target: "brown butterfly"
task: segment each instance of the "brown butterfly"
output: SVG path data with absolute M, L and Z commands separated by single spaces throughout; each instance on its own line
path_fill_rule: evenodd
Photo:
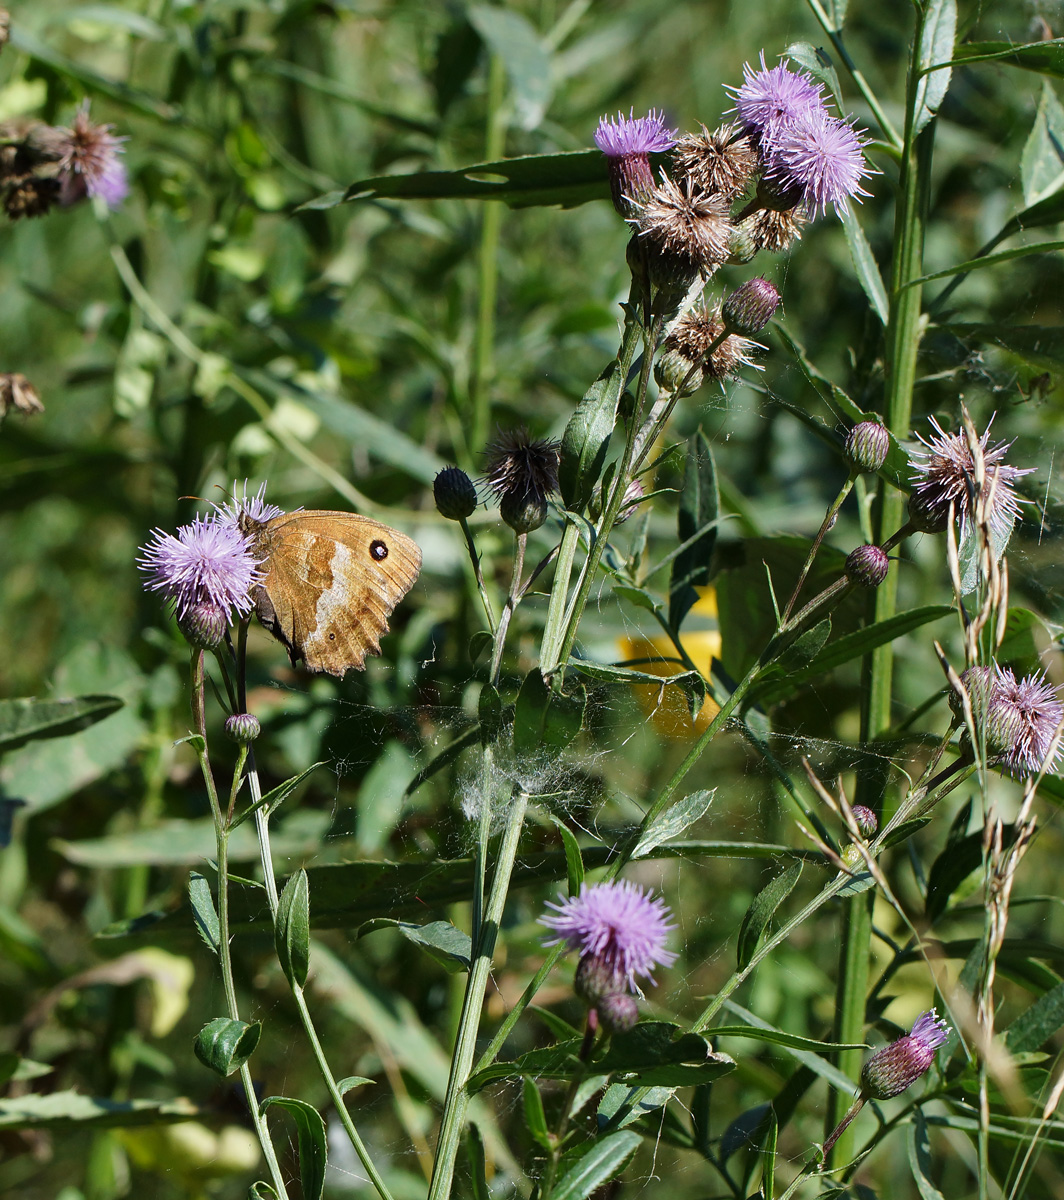
M 343 677 L 347 669 L 362 669 L 367 654 L 380 654 L 379 638 L 388 631 L 388 617 L 416 580 L 421 564 L 421 550 L 409 536 L 362 515 L 339 511 L 316 510 L 282 513 L 259 521 L 244 510 L 237 521 L 260 565 L 263 581 L 252 590 L 256 613 L 263 626 L 286 646 L 293 665 L 301 658 L 309 670 Z

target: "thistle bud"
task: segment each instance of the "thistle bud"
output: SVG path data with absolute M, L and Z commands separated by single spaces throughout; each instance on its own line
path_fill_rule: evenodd
M 619 974 L 613 965 L 598 954 L 588 953 L 580 958 L 574 977 L 574 993 L 590 1007 L 598 1007 L 604 999 L 625 988 L 625 980 L 623 974 Z
M 880 546 L 866 544 L 856 548 L 848 555 L 845 565 L 845 573 L 848 580 L 852 583 L 862 587 L 873 588 L 878 587 L 885 580 L 889 567 L 889 558 Z
M 260 721 L 251 713 L 237 713 L 227 718 L 225 725 L 225 731 L 228 738 L 237 744 L 246 745 L 259 738 L 261 731 Z
M 731 265 L 741 266 L 750 262 L 761 248 L 755 238 L 752 225 L 747 221 L 733 226 L 729 232 L 728 239 L 729 256 L 727 262 Z
M 622 992 L 616 992 L 605 997 L 597 1003 L 596 1008 L 599 1024 L 608 1034 L 618 1034 L 627 1032 L 635 1026 L 638 1020 L 638 1009 L 635 999 L 629 994 Z
M 540 528 L 546 520 L 548 510 L 545 498 L 529 493 L 511 492 L 504 494 L 500 502 L 500 515 L 505 523 L 518 534 L 526 534 Z
M 934 1051 L 947 1040 L 949 1029 L 947 1023 L 938 1017 L 933 1009 L 918 1018 L 911 1032 L 880 1050 L 865 1063 L 861 1077 L 862 1092 L 865 1097 L 881 1100 L 889 1099 L 901 1094 L 927 1072 L 934 1060 Z
M 878 820 L 875 813 L 865 805 L 854 805 L 851 811 L 859 832 L 866 840 L 874 836 L 878 828 Z
M 441 515 L 448 519 L 458 521 L 468 518 L 476 508 L 477 496 L 475 487 L 469 476 L 461 469 L 455 466 L 444 468 L 436 475 L 433 484 L 433 493 L 436 506 Z
M 721 320 L 730 333 L 748 337 L 760 332 L 768 323 L 780 305 L 779 291 L 764 277 L 756 277 L 749 280 L 726 297 L 721 307 Z
M 874 421 L 866 421 L 858 424 L 848 434 L 845 444 L 845 453 L 850 464 L 855 471 L 874 473 L 884 465 L 889 449 L 889 434 L 885 427 Z
M 780 179 L 775 179 L 763 174 L 757 187 L 756 198 L 762 208 L 775 212 L 783 213 L 795 209 L 803 200 L 804 188 Z
M 180 631 L 190 645 L 197 649 L 206 650 L 213 650 L 218 648 L 224 640 L 229 627 L 228 611 L 225 607 L 210 600 L 204 600 L 190 605 L 182 612 L 178 613 L 177 624 Z

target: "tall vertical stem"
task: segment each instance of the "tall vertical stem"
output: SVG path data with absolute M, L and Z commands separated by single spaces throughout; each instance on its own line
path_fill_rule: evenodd
M 913 131 L 923 16 L 918 8 L 907 87 L 905 131 L 895 221 L 889 317 L 886 333 L 885 425 L 897 438 L 908 435 L 922 323 L 922 287 L 906 285 L 922 274 L 924 234 L 935 124 L 933 119 L 918 136 Z M 863 1041 L 874 889 L 844 902 L 838 981 L 835 1035 L 839 1042 L 856 1043 Z M 865 659 L 861 740 L 866 746 L 890 728 L 894 645 L 888 641 Z M 877 543 L 902 524 L 905 499 L 900 492 L 880 480 L 874 524 Z M 889 771 L 872 766 L 859 771 L 855 801 L 889 817 L 883 810 Z M 897 572 L 892 570 L 874 595 L 868 620 L 878 622 L 893 616 L 897 605 Z M 830 1155 L 833 1166 L 849 1161 L 854 1153 L 854 1130 L 846 1129 L 837 1139 Z M 842 1051 L 837 1062 L 841 1070 L 855 1080 L 860 1076 L 862 1052 Z M 842 1121 L 852 1097 L 836 1092 L 828 1119 L 829 1130 Z

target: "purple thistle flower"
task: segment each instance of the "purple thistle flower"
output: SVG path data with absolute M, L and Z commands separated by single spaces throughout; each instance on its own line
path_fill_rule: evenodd
M 637 975 L 653 980 L 651 972 L 656 965 L 670 966 L 677 956 L 665 948 L 666 934 L 676 926 L 670 922 L 671 913 L 660 897 L 654 897 L 630 881 L 581 884 L 580 893 L 559 903 L 547 902 L 557 913 L 541 918 L 541 922 L 558 935 L 546 941 L 547 946 L 562 943 L 579 952 L 582 960 L 592 958 L 612 975 L 619 987 L 625 985 L 634 990 Z
M 986 737 L 991 749 L 1001 754 L 1003 763 L 1009 771 L 1021 776 L 1037 774 L 1045 765 L 1047 770 L 1053 770 L 1061 755 L 1062 748 L 1059 743 L 1053 751 L 1052 761 L 1046 762 L 1064 714 L 1064 706 L 1055 687 L 1042 675 L 1032 674 L 1017 680 L 1011 668 L 994 667 L 986 715 Z
M 861 186 L 861 180 L 872 173 L 864 157 L 862 147 L 865 143 L 849 122 L 831 116 L 822 108 L 780 127 L 771 144 L 766 181 L 782 195 L 796 194 L 811 217 L 824 212 L 830 203 L 841 215 L 848 198 L 870 195 Z
M 615 120 L 603 115 L 593 137 L 599 150 L 608 158 L 622 159 L 632 155 L 646 155 L 669 150 L 676 143 L 676 131 L 668 129 L 663 113 L 652 108 L 645 117 L 634 118 L 634 107 L 627 118 L 619 111 Z
M 245 479 L 241 492 L 237 494 L 237 486 L 234 481 L 232 502 L 221 505 L 213 505 L 216 515 L 213 519 L 219 523 L 239 530 L 241 518 L 246 517 L 257 523 L 264 523 L 283 513 L 281 508 L 264 500 L 267 483 L 263 482 L 257 492 L 249 496 L 247 490 L 247 480 Z
M 792 71 L 784 64 L 768 69 L 763 50 L 760 56 L 760 70 L 754 71 L 748 63 L 743 66 L 744 82 L 739 88 L 728 87 L 736 99 L 735 109 L 743 126 L 757 133 L 763 147 L 770 150 L 783 129 L 796 122 L 803 124 L 817 114 L 825 113 L 820 86 L 804 73 Z
M 234 525 L 213 519 L 198 518 L 191 524 L 179 528 L 176 537 L 159 529 L 155 530 L 137 560 L 139 567 L 150 577 L 145 585 L 148 590 L 161 591 L 174 602 L 176 615 L 180 621 L 195 609 L 207 605 L 229 616 L 232 609 L 242 614 L 249 612 L 253 606 L 249 591 L 260 581 L 257 563 L 250 552 L 247 540 Z
M 129 189 L 126 168 L 117 156 L 124 152 L 122 143 L 127 139 L 113 135 L 113 124 L 94 125 L 88 117 L 88 101 L 78 108 L 71 127 L 48 128 L 42 136 L 42 147 L 57 161 L 61 204 L 68 207 L 87 196 L 98 196 L 113 210 L 125 199 Z
M 925 1074 L 933 1063 L 935 1050 L 946 1041 L 949 1034 L 949 1025 L 932 1009 L 919 1017 L 909 1033 L 880 1050 L 865 1063 L 861 1076 L 862 1092 L 865 1097 L 880 1100 L 893 1098 L 903 1092 Z
M 914 508 L 929 531 L 946 527 L 950 502 L 954 504 L 963 540 L 973 519 L 973 510 L 975 462 L 964 431 L 946 434 L 935 419 L 930 418 L 935 433 L 930 440 L 917 435 L 928 450 L 911 454 L 911 465 L 915 473 L 910 503 L 910 513 Z M 1015 480 L 1032 472 L 1034 468 L 1020 469 L 1002 462 L 1012 442 L 1005 442 L 989 445 L 990 423 L 978 441 L 984 462 L 983 496 L 990 499 L 987 521 L 997 553 L 1003 551 L 1024 501 L 1017 497 L 1012 486 Z
M 594 135 L 595 143 L 607 159 L 612 198 L 617 211 L 626 218 L 631 216 L 633 204 L 654 189 L 654 177 L 649 157 L 650 153 L 667 151 L 675 144 L 676 134 L 667 128 L 663 113 L 652 109 L 646 117 L 634 118 L 634 109 L 626 119 L 620 112 L 615 121 L 603 115 Z

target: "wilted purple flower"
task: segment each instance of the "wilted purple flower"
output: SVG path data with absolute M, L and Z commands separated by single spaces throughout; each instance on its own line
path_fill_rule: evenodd
M 975 462 L 964 430 L 947 435 L 932 416 L 931 423 L 936 433 L 929 440 L 917 434 L 928 450 L 911 454 L 911 465 L 915 473 L 910 501 L 910 514 L 915 509 L 921 520 L 921 527 L 932 531 L 945 528 L 951 501 L 960 521 L 961 537 L 965 535 L 973 518 L 973 499 L 975 495 Z M 998 551 L 1004 548 L 1024 501 L 1017 497 L 1012 486 L 1015 480 L 1031 472 L 1034 468 L 1020 469 L 1002 462 L 1011 442 L 988 445 L 990 430 L 989 424 L 979 440 L 984 466 L 983 496 L 990 499 L 987 521 Z
M 580 953 L 582 960 L 591 957 L 614 977 L 618 986 L 626 985 L 634 990 L 637 976 L 652 979 L 652 970 L 657 965 L 670 966 L 677 956 L 664 947 L 668 932 L 675 927 L 670 921 L 670 912 L 660 897 L 653 897 L 636 884 L 623 881 L 581 885 L 580 893 L 559 903 L 547 902 L 557 913 L 541 918 L 541 922 L 557 934 L 545 944 L 563 943 Z
M 933 1063 L 935 1050 L 947 1040 L 949 1029 L 947 1022 L 937 1016 L 937 1011 L 933 1009 L 919 1016 L 910 1032 L 877 1052 L 864 1065 L 861 1077 L 862 1092 L 865 1097 L 881 1100 L 889 1099 L 899 1095 L 925 1074 Z
M 1036 775 L 1044 766 L 1051 771 L 1061 756 L 1061 745 L 1056 745 L 1051 762 L 1046 761 L 1064 714 L 1064 706 L 1055 687 L 1042 675 L 1030 674 L 1017 681 L 1012 669 L 995 667 L 986 712 L 986 738 L 991 749 L 1001 754 L 1004 765 L 1017 775 Z
M 865 159 L 862 148 L 865 143 L 849 122 L 831 116 L 822 108 L 781 127 L 774 136 L 765 180 L 782 195 L 796 195 L 811 218 L 824 212 L 830 203 L 841 215 L 848 198 L 870 195 L 861 186 L 861 180 L 872 173 Z
M 87 102 L 77 110 L 71 127 L 51 127 L 41 135 L 42 147 L 57 160 L 61 192 L 60 203 L 70 205 L 88 196 L 100 196 L 110 209 L 116 208 L 128 193 L 127 171 L 117 156 L 123 152 L 122 142 L 127 139 L 113 135 L 113 124 L 95 125 L 89 120 Z
M 771 150 L 779 134 L 787 127 L 796 122 L 804 123 L 816 114 L 825 113 L 820 86 L 804 73 L 792 71 L 784 64 L 768 69 L 763 50 L 760 56 L 760 70 L 754 71 L 749 64 L 743 64 L 744 82 L 739 88 L 727 88 L 734 93 L 735 107 L 742 125 L 757 134 L 764 149 Z
M 631 212 L 631 204 L 654 187 L 654 177 L 649 158 L 649 154 L 667 151 L 675 144 L 676 132 L 667 128 L 663 113 L 652 109 L 646 117 L 634 118 L 634 109 L 626 119 L 620 112 L 615 119 L 602 116 L 594 136 L 595 144 L 607 159 L 613 200 L 618 212 L 627 217 Z
M 212 519 L 197 518 L 192 524 L 179 528 L 176 537 L 157 528 L 137 559 L 140 569 L 150 576 L 145 587 L 153 591 L 161 591 L 173 602 L 179 620 L 199 606 L 207 604 L 229 616 L 232 608 L 243 615 L 253 607 L 249 592 L 260 580 L 256 561 L 250 552 L 247 541 L 234 525 Z

